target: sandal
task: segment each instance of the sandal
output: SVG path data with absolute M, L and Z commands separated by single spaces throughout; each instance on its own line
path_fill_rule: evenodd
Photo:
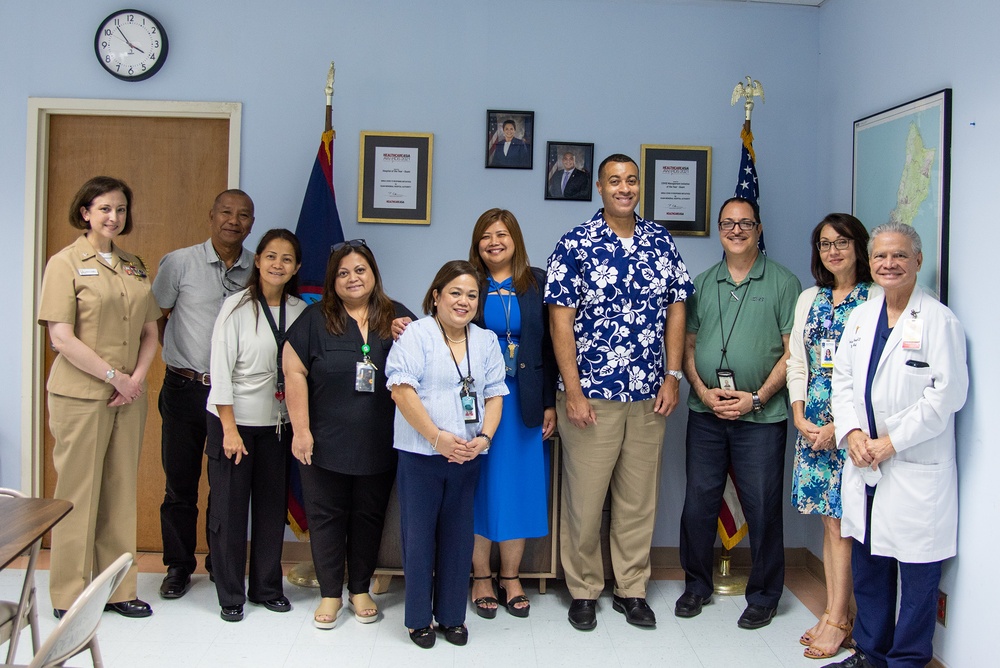
M 799 643 L 804 646 L 807 647 L 811 646 L 815 639 L 809 632 L 813 629 L 809 629 L 800 636 Z M 830 613 L 829 609 L 824 610 L 824 614 L 813 628 L 825 623 L 824 617 L 828 617 Z
M 853 620 L 849 619 L 846 623 L 842 624 L 833 622 L 828 619 L 827 625 L 841 630 L 846 633 L 845 637 L 833 652 L 828 653 L 818 649 L 811 644 L 803 653 L 806 658 L 815 659 L 824 659 L 831 658 L 837 655 L 841 649 L 848 649 L 854 646 L 852 635 L 853 625 Z
M 377 622 L 380 618 L 380 613 L 377 605 L 368 593 L 364 593 L 349 595 L 350 602 L 354 611 L 354 615 L 357 621 L 363 624 L 367 624 Z
M 507 577 L 498 574 L 497 588 L 499 599 L 499 605 L 505 607 L 510 614 L 519 618 L 528 618 L 530 610 L 530 602 L 528 597 L 523 594 L 508 599 L 508 594 L 505 587 L 499 581 L 510 581 L 519 580 L 519 575 Z M 522 607 L 515 607 L 520 603 L 527 604 Z
M 337 618 L 342 607 L 342 598 L 324 597 L 315 611 L 313 623 L 316 628 L 326 630 L 334 628 Z
M 499 603 L 496 597 L 492 596 L 485 596 L 477 598 L 472 601 L 476 609 L 477 615 L 485 619 L 492 619 L 496 617 L 498 607 Z M 473 580 L 481 581 L 484 580 L 492 580 L 492 575 L 484 576 L 473 576 Z

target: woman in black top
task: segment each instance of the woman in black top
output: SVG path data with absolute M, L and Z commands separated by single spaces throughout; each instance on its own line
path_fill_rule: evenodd
M 298 459 L 315 568 L 323 597 L 314 615 L 314 626 L 324 629 L 333 628 L 342 604 L 345 556 L 349 575 L 348 590 L 356 619 L 362 623 L 376 622 L 380 613 L 369 593 L 370 580 L 376 565 L 387 504 L 395 478 L 396 456 L 393 447 L 393 422 L 395 406 L 386 387 L 385 360 L 392 343 L 391 322 L 395 317 L 412 316 L 411 312 L 385 295 L 375 257 L 362 239 L 336 245 L 329 259 L 322 300 L 310 306 L 288 332 L 284 355 L 287 402 L 293 429 L 292 454 Z

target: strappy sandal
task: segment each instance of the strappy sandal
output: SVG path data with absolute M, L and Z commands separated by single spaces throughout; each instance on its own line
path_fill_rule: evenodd
M 377 622 L 381 616 L 378 607 L 369 594 L 365 593 L 350 595 L 349 599 L 354 612 L 354 616 L 359 623 L 366 624 Z
M 316 628 L 326 630 L 334 628 L 339 614 L 342 607 L 342 598 L 324 597 L 321 600 L 319 605 L 314 613 L 314 618 L 313 623 Z
M 810 647 L 815 639 L 810 633 L 811 628 L 805 632 L 800 636 L 799 643 L 806 647 Z M 830 613 L 829 608 L 824 611 L 824 616 L 828 617 Z
M 485 619 L 495 619 L 499 603 L 497 598 L 493 596 L 484 596 L 473 600 L 477 615 Z M 484 576 L 473 576 L 473 581 L 492 580 L 492 575 Z
M 499 605 L 505 607 L 510 614 L 519 618 L 528 618 L 530 610 L 530 602 L 528 597 L 522 594 L 509 599 L 506 588 L 501 583 L 501 581 L 510 581 L 519 580 L 519 575 L 507 577 L 498 574 L 497 589 L 499 600 Z M 524 607 L 515 607 L 520 603 L 525 603 Z
M 806 658 L 815 659 L 824 659 L 831 658 L 837 655 L 841 649 L 849 649 L 854 646 L 852 635 L 853 627 L 853 620 L 849 619 L 846 623 L 842 624 L 833 622 L 828 619 L 826 624 L 846 632 L 846 635 L 842 642 L 838 645 L 832 653 L 827 653 L 817 649 L 815 646 L 811 645 L 805 650 L 803 654 Z

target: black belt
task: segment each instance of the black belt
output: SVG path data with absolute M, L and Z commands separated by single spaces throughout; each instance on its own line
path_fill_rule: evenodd
M 211 378 L 209 373 L 200 373 L 190 369 L 174 367 L 169 365 L 165 365 L 167 370 L 186 379 L 195 381 L 207 386 L 211 386 Z

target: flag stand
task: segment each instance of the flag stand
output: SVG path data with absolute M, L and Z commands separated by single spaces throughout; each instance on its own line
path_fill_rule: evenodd
M 319 588 L 319 583 L 316 574 L 313 562 L 311 560 L 298 563 L 289 568 L 289 572 L 286 578 L 289 583 L 302 587 L 315 588 Z
M 723 548 L 719 561 L 718 569 L 714 577 L 714 593 L 723 596 L 737 596 L 742 595 L 746 592 L 747 576 L 732 574 L 730 569 L 731 555 L 730 550 Z

